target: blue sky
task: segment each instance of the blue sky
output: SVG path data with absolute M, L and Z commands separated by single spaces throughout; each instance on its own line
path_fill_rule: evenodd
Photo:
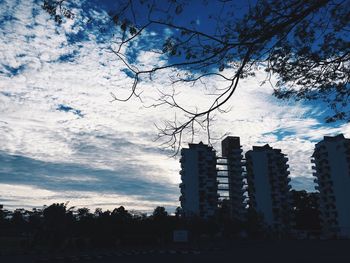
M 132 80 L 122 63 L 109 50 L 113 41 L 112 29 L 101 32 L 97 25 L 108 25 L 106 5 L 95 6 L 92 1 L 76 2 L 79 6 L 82 2 L 83 9 L 73 10 L 81 20 L 65 20 L 60 27 L 40 8 L 40 1 L 28 0 L 5 0 L 0 2 L 0 125 L 0 202 L 9 208 L 39 206 L 56 202 L 70 201 L 72 205 L 109 208 L 124 205 L 129 209 L 149 211 L 158 205 L 165 206 L 171 210 L 178 206 L 180 176 L 178 158 L 170 158 L 171 152 L 161 147 L 159 141 L 155 141 L 157 130 L 154 125 L 173 118 L 175 111 L 166 107 L 156 108 L 145 108 L 159 95 L 157 89 L 168 91 L 172 89 L 166 72 L 154 76 L 153 81 L 145 79 L 139 87 L 143 95 L 143 104 L 136 98 L 125 103 L 111 102 L 110 91 L 125 98 L 129 93 Z M 255 77 L 242 80 L 235 95 L 229 102 L 230 112 L 217 116 L 212 131 L 215 139 L 227 132 L 240 137 L 245 152 L 253 145 L 270 144 L 288 154 L 293 186 L 298 189 L 313 190 L 310 158 L 315 143 L 325 135 L 333 135 L 341 132 L 350 137 L 350 126 L 344 123 L 324 124 L 325 108 L 323 104 L 279 101 L 271 96 L 273 89 L 268 85 L 259 85 L 266 77 L 262 67 Z M 190 107 L 196 106 L 205 108 L 211 98 L 205 95 L 226 84 L 215 78 L 206 78 L 206 87 L 177 85 L 177 99 L 182 105 Z M 134 60 L 141 68 L 150 65 L 166 63 L 166 58 L 147 51 L 148 45 L 162 39 L 168 32 L 148 32 L 133 45 L 140 51 L 134 55 Z M 87 17 L 92 17 L 95 25 L 85 26 Z M 195 141 L 205 140 L 205 134 L 199 132 Z M 219 151 L 219 141 L 213 141 L 214 147 Z M 203 23 L 203 19 L 199 19 L 197 23 Z

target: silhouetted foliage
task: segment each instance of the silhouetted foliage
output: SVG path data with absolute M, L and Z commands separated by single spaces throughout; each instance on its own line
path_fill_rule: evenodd
M 310 231 L 320 231 L 321 227 L 320 224 L 319 213 L 318 198 L 318 193 L 309 193 L 305 191 L 300 191 L 292 190 L 293 205 L 293 209 L 295 224 L 296 229 Z
M 178 218 L 182 217 L 183 212 L 181 207 L 177 207 L 175 211 L 175 215 L 177 219 Z
M 168 215 L 168 214 L 164 207 L 161 207 L 159 206 L 155 208 L 152 215 L 155 220 L 160 220 L 165 219 Z
M 349 30 L 350 0 L 314 0 L 310 1 L 288 0 L 261 0 L 252 2 L 238 1 L 195 1 L 196 7 L 203 12 L 205 28 L 194 20 L 188 20 L 185 12 L 192 9 L 195 2 L 184 0 L 170 0 L 164 1 L 142 0 L 137 1 L 121 0 L 116 2 L 116 8 L 109 12 L 112 25 L 116 26 L 116 41 L 112 42 L 110 50 L 123 62 L 134 79 L 129 97 L 123 99 L 113 95 L 114 99 L 120 101 L 127 101 L 133 96 L 141 98 L 141 94 L 137 90 L 139 82 L 148 77 L 152 80 L 155 72 L 163 72 L 168 75 L 175 88 L 177 83 L 194 84 L 205 84 L 207 77 L 212 76 L 227 82 L 227 87 L 221 86 L 211 94 L 212 102 L 207 108 L 199 109 L 196 104 L 189 108 L 181 106 L 176 99 L 176 90 L 170 94 L 162 91 L 153 106 L 166 106 L 181 111 L 183 116 L 172 121 L 166 121 L 160 129 L 159 136 L 169 137 L 169 145 L 178 150 L 184 135 L 188 132 L 192 136 L 200 129 L 207 131 L 210 140 L 209 125 L 214 113 L 224 111 L 223 107 L 233 95 L 240 79 L 253 75 L 257 69 L 264 68 L 267 73 L 265 82 L 270 81 L 273 74 L 278 79 L 277 84 L 273 86 L 275 97 L 282 99 L 311 100 L 320 99 L 326 101 L 333 112 L 325 121 L 349 120 L 348 101 L 349 95 L 350 57 Z M 162 32 L 166 28 L 173 33 L 165 38 L 157 37 L 148 41 L 147 46 L 143 46 L 144 51 L 163 56 L 167 59 L 165 63 L 139 67 L 138 60 L 128 58 L 128 52 L 132 53 L 133 43 L 148 32 Z M 44 0 L 43 8 L 60 24 L 63 18 L 68 19 L 75 17 L 69 11 L 68 1 L 54 1 Z
M 245 231 L 243 222 L 238 220 L 231 217 L 230 204 L 228 199 L 225 199 L 220 202 L 218 211 L 217 212 L 217 220 L 219 223 L 221 230 L 220 230 L 224 237 L 239 237 L 242 233 L 240 232 Z
M 112 248 L 130 246 L 160 246 L 172 244 L 173 230 L 188 230 L 190 244 L 198 244 L 215 242 L 219 239 L 229 240 L 243 237 L 252 239 L 265 238 L 272 235 L 265 226 L 262 218 L 257 212 L 248 209 L 246 218 L 239 222 L 230 218 L 225 202 L 219 207 L 217 215 L 209 219 L 204 219 L 196 216 L 188 218 L 177 215 L 169 215 L 164 207 L 156 207 L 153 212 L 149 215 L 135 211 L 129 212 L 122 205 L 112 211 L 97 209 L 92 214 L 88 208 L 77 208 L 73 207 L 67 208 L 67 204 L 55 203 L 42 209 L 35 209 L 30 210 L 18 209 L 10 211 L 0 208 L 0 237 L 16 237 L 21 240 L 25 238 L 24 248 L 55 251 L 60 250 L 81 250 L 93 248 Z M 319 225 L 317 214 L 317 194 L 303 191 L 293 191 L 294 205 L 294 212 L 296 220 L 296 229 L 317 232 Z

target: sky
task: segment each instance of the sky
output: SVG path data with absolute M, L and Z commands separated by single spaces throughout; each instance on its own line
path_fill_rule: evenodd
M 109 23 L 106 4 L 96 5 L 96 1 L 76 1 L 78 8 L 72 10 L 79 19 L 65 20 L 59 27 L 41 7 L 41 0 L 1 0 L 0 5 L 0 202 L 6 209 L 38 207 L 58 202 L 80 207 L 111 209 L 122 205 L 130 210 L 151 211 L 157 206 L 165 206 L 170 212 L 179 205 L 179 156 L 171 157 L 172 152 L 156 140 L 158 131 L 155 125 L 174 117 L 174 109 L 164 107 L 144 107 L 152 104 L 159 94 L 157 90 L 168 91 L 171 87 L 167 72 L 153 76 L 153 80 L 145 79 L 140 86 L 143 102 L 136 97 L 124 103 L 112 101 L 111 91 L 121 97 L 128 97 L 132 81 L 123 63 L 110 51 L 113 41 L 114 32 Z M 263 145 L 268 143 L 273 147 L 279 148 L 288 155 L 293 189 L 314 191 L 310 158 L 315 144 L 326 135 L 343 134 L 350 137 L 350 125 L 345 123 L 324 124 L 324 118 L 327 110 L 323 104 L 276 100 L 272 95 L 273 90 L 269 84 L 260 84 L 266 77 L 263 68 L 256 71 L 256 76 L 241 81 L 234 95 L 227 105 L 231 110 L 224 114 L 218 114 L 212 128 L 213 138 L 218 138 L 227 133 L 233 136 L 240 136 L 243 150 L 247 151 L 254 145 Z M 210 101 L 210 96 L 204 95 L 226 85 L 215 78 L 206 78 L 206 87 L 179 84 L 175 87 L 178 93 L 177 100 L 181 105 L 205 107 Z M 134 62 L 144 68 L 148 65 L 165 63 L 166 58 L 146 51 L 148 43 L 162 40 L 169 32 L 157 32 L 147 31 L 133 47 L 139 51 L 133 55 Z M 213 146 L 220 153 L 220 141 L 214 139 Z M 199 133 L 195 141 L 205 140 L 204 134 Z M 87 25 L 88 18 L 94 19 Z M 199 18 L 196 23 L 204 23 Z

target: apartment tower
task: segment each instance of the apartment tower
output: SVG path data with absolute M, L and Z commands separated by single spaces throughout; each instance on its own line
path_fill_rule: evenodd
M 350 139 L 346 139 L 342 134 L 333 137 L 325 136 L 323 140 L 316 144 L 311 162 L 314 163 L 314 176 L 316 176 L 315 183 L 317 184 L 316 188 L 320 193 L 319 205 L 320 209 L 320 219 L 323 233 L 325 237 L 332 238 L 341 237 L 350 238 Z
M 288 167 L 288 159 L 285 154 L 282 153 L 280 149 L 274 149 L 267 144 L 261 147 L 253 146 L 253 150 L 248 151 L 245 156 L 246 156 L 247 180 L 248 185 L 249 205 L 252 209 L 262 216 L 265 224 L 269 228 L 278 232 L 286 232 L 291 224 L 291 205 L 292 207 L 289 181 L 290 182 Z
M 244 172 L 243 159 L 241 146 L 239 137 L 228 136 L 221 142 L 222 150 L 222 157 L 218 157 L 218 175 L 219 183 L 218 187 L 219 191 L 223 189 L 227 189 L 228 193 L 230 208 L 230 217 L 241 222 L 244 218 L 245 209 L 244 200 Z M 225 178 L 227 180 L 221 180 L 221 178 Z M 225 183 L 227 185 L 225 188 Z
M 181 165 L 181 169 L 180 173 L 182 182 L 180 185 L 181 194 L 180 201 L 183 213 L 187 217 L 194 216 L 198 216 L 205 219 L 209 218 L 215 215 L 218 204 L 217 183 L 216 160 L 216 153 L 213 148 L 200 142 L 199 144 L 189 144 L 189 148 L 183 148 L 181 151 L 181 157 L 180 161 Z

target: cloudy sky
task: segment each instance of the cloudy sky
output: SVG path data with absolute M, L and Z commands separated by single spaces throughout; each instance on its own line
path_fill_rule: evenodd
M 122 205 L 129 209 L 149 211 L 160 204 L 171 210 L 178 206 L 180 176 L 178 157 L 171 157 L 172 151 L 161 146 L 155 139 L 158 132 L 155 125 L 174 117 L 173 110 L 165 107 L 149 108 L 159 91 L 169 88 L 169 80 L 166 74 L 155 76 L 155 81 L 145 80 L 140 87 L 144 102 L 134 98 L 124 103 L 112 101 L 111 92 L 123 97 L 129 95 L 131 80 L 121 61 L 110 52 L 114 33 L 110 30 L 100 30 L 97 25 L 108 25 L 108 15 L 103 5 L 95 6 L 89 1 L 75 1 L 84 8 L 72 10 L 79 19 L 64 21 L 59 27 L 41 7 L 41 1 L 29 0 L 2 0 L 0 5 L 0 203 L 11 209 L 17 207 L 38 207 L 56 202 L 68 202 L 76 206 L 111 208 Z M 218 115 L 212 129 L 214 137 L 219 137 L 227 132 L 240 137 L 245 152 L 253 145 L 267 144 L 279 148 L 288 155 L 293 187 L 297 189 L 313 190 L 310 158 L 315 143 L 325 135 L 334 135 L 340 133 L 350 136 L 350 126 L 344 123 L 324 124 L 325 105 L 279 101 L 271 96 L 272 88 L 268 85 L 259 85 L 265 77 L 263 70 L 257 72 L 256 77 L 241 81 L 235 94 L 228 104 L 231 109 L 229 113 Z M 178 101 L 184 105 L 206 105 L 211 98 L 204 94 L 225 84 L 213 78 L 206 80 L 208 87 L 177 85 Z M 149 40 L 162 39 L 158 32 L 146 32 L 140 42 L 135 44 L 139 51 L 135 59 L 138 64 L 164 63 L 164 58 L 142 50 Z M 213 141 L 214 147 L 220 152 L 220 142 Z M 93 18 L 92 25 L 87 25 L 88 18 Z M 205 138 L 198 134 L 197 141 Z

